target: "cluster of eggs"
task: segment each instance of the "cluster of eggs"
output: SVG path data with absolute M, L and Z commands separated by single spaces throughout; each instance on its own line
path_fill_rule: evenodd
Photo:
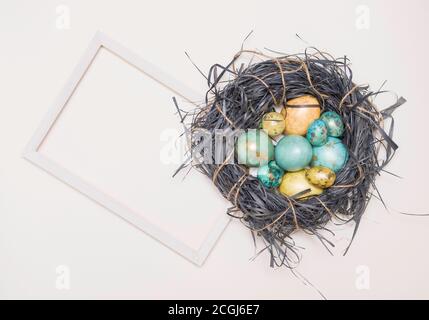
M 236 149 L 239 163 L 257 168 L 257 177 L 262 184 L 269 188 L 278 188 L 282 194 L 299 198 L 305 198 L 322 193 L 324 189 L 333 185 L 336 178 L 336 173 L 343 168 L 348 159 L 347 149 L 340 139 L 344 132 L 344 125 L 341 118 L 336 112 L 328 111 L 321 114 L 321 109 L 317 99 L 313 96 L 305 95 L 288 101 L 287 105 L 279 112 L 270 112 L 263 116 L 260 129 L 249 130 L 238 137 Z

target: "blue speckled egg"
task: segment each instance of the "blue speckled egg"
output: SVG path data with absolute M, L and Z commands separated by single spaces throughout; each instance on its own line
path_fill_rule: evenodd
M 344 125 L 340 115 L 333 111 L 326 111 L 328 112 L 324 112 L 321 116 L 320 119 L 324 121 L 327 127 L 328 131 L 328 136 L 336 137 L 340 137 L 343 135 L 344 131 Z
M 314 146 L 320 146 L 326 143 L 328 135 L 328 130 L 326 125 L 324 121 L 319 119 L 315 120 L 315 122 L 314 120 L 308 129 L 306 136 L 307 140 Z
M 311 145 L 306 138 L 298 135 L 289 135 L 282 138 L 278 143 L 275 148 L 275 160 L 278 165 L 283 169 L 287 171 L 298 171 L 308 166 L 312 158 L 312 149 Z
M 332 137 L 328 137 L 327 141 L 324 145 L 317 147 L 313 147 L 313 156 L 311 164 L 313 166 L 319 166 L 326 167 L 330 169 L 335 172 L 337 172 L 343 168 L 346 163 L 348 159 L 348 152 L 346 147 L 340 139 Z
M 276 163 L 275 161 L 270 161 L 269 163 L 258 168 L 257 176 L 259 180 L 265 187 L 270 188 L 278 187 L 280 184 L 282 180 L 282 178 L 284 174 L 284 170 L 279 167 Z

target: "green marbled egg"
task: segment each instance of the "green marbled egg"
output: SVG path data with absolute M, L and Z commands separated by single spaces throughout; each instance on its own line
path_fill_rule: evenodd
M 335 137 L 340 137 L 343 135 L 344 131 L 344 124 L 340 116 L 340 115 L 333 111 L 328 111 L 326 112 L 325 112 L 321 115 L 320 119 L 324 121 L 327 127 L 328 131 L 328 136 Z
M 249 129 L 248 131 L 240 135 L 238 139 L 236 144 L 237 158 L 239 164 L 244 164 L 250 167 L 256 167 L 267 164 L 270 161 L 274 159 L 274 146 L 271 139 L 264 131 L 255 129 Z
M 312 167 L 316 166 L 320 166 L 328 168 L 335 172 L 337 172 L 343 168 L 346 163 L 348 159 L 348 151 L 346 147 L 339 138 L 329 137 L 327 141 L 324 145 L 317 147 L 313 147 L 313 156 L 311 164 Z
M 282 180 L 282 178 L 284 174 L 284 170 L 279 167 L 276 163 L 275 161 L 270 161 L 269 163 L 258 168 L 257 176 L 259 180 L 265 187 L 270 188 L 278 187 L 280 184 Z
M 328 135 L 328 130 L 326 125 L 324 121 L 320 119 L 316 119 L 318 120 L 313 121 L 309 128 L 308 129 L 306 136 L 307 140 L 314 146 L 320 146 L 326 143 Z

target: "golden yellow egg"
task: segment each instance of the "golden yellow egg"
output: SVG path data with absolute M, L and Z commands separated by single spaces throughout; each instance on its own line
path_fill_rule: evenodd
M 310 196 L 319 195 L 324 191 L 320 188 L 309 183 L 305 176 L 306 170 L 302 170 L 295 172 L 289 172 L 284 175 L 281 183 L 279 187 L 279 191 L 283 194 L 287 196 L 295 196 L 303 191 L 308 190 L 307 192 L 297 197 L 299 199 L 306 198 Z
M 290 135 L 306 135 L 308 128 L 312 122 L 320 117 L 321 109 L 318 100 L 314 97 L 309 95 L 305 95 L 294 99 L 288 100 L 286 106 L 282 109 L 281 113 L 285 118 L 285 129 L 284 133 Z
M 270 112 L 266 114 L 265 114 L 262 119 L 262 128 L 270 137 L 274 137 L 279 135 L 282 134 L 285 128 L 285 120 L 283 116 L 279 113 L 275 112 Z
M 336 174 L 331 169 L 324 167 L 320 166 L 316 166 L 311 168 L 306 171 L 306 177 L 309 182 L 314 185 L 321 188 L 327 188 L 333 185 L 335 181 L 336 177 Z

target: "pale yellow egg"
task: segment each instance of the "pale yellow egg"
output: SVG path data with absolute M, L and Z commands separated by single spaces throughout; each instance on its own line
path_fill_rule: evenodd
M 281 183 L 279 187 L 279 191 L 283 194 L 290 197 L 300 194 L 296 199 L 301 199 L 316 195 L 322 195 L 323 189 L 313 185 L 308 181 L 305 175 L 307 170 L 302 170 L 295 172 L 289 172 L 284 175 Z M 306 191 L 304 190 L 309 190 L 301 195 L 300 193 Z
M 336 177 L 336 175 L 331 169 L 324 167 L 320 166 L 316 166 L 311 168 L 306 171 L 306 177 L 308 181 L 312 184 L 321 188 L 327 188 L 333 185 L 335 181 Z
M 275 112 L 270 112 L 266 114 L 265 114 L 262 119 L 262 128 L 270 137 L 274 137 L 279 135 L 282 134 L 285 128 L 285 120 L 283 116 L 279 113 Z

